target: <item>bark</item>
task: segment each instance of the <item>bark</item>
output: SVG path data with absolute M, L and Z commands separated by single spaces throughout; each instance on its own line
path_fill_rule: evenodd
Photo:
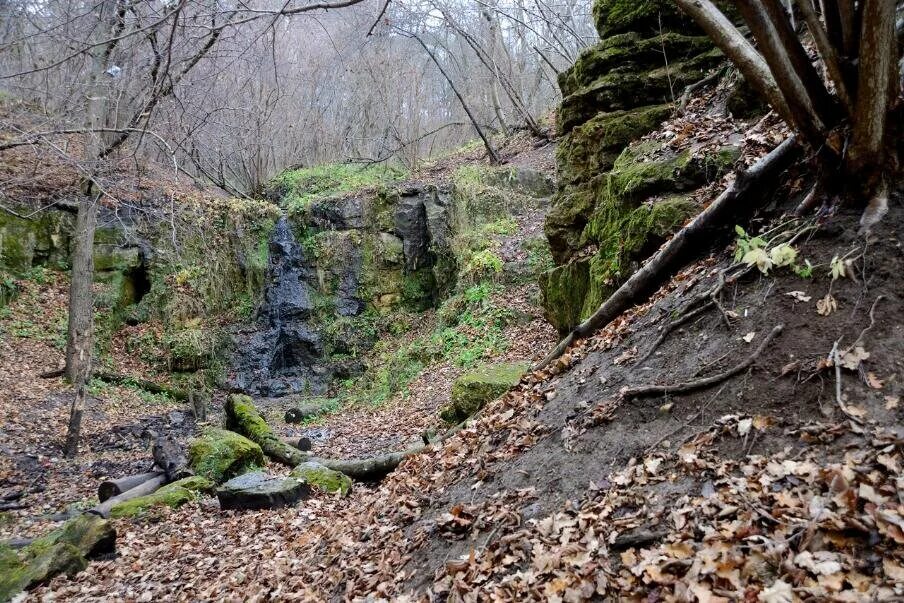
M 93 262 L 93 242 L 97 219 L 99 195 L 91 199 L 86 199 L 79 205 L 74 234 L 74 247 L 71 260 L 72 264 L 68 316 L 68 334 L 66 352 L 66 377 L 75 384 L 85 383 L 89 378 L 89 366 L 91 358 L 93 337 L 93 301 L 92 288 L 94 267 Z
M 856 176 L 867 197 L 871 196 L 879 186 L 886 157 L 886 140 L 889 110 L 894 97 L 897 64 L 897 44 L 895 36 L 895 6 L 893 0 L 865 0 L 863 7 L 862 30 L 860 38 L 859 72 L 852 136 L 847 173 Z
M 736 4 L 744 19 L 753 34 L 790 111 L 790 123 L 794 129 L 802 134 L 803 138 L 812 148 L 817 149 L 825 140 L 825 134 L 830 124 L 818 111 L 814 100 L 810 95 L 793 65 L 777 28 L 763 4 L 754 0 L 739 0 Z
M 192 475 L 191 471 L 188 467 L 188 460 L 184 453 L 183 449 L 171 436 L 160 436 L 156 438 L 152 448 L 152 455 L 156 466 L 164 472 L 167 483 L 173 481 Z
M 85 379 L 80 379 L 76 386 L 73 399 L 71 406 L 66 439 L 64 447 L 64 455 L 68 458 L 72 458 L 77 455 L 85 403 Z
M 101 482 L 98 488 L 98 498 L 100 502 L 104 502 L 112 497 L 117 496 L 149 480 L 160 476 L 163 472 L 157 471 L 144 473 Z
M 547 366 L 562 354 L 573 342 L 590 334 L 603 327 L 630 307 L 643 301 L 671 277 L 675 269 L 706 250 L 717 234 L 728 221 L 736 221 L 739 211 L 751 211 L 757 199 L 762 200 L 765 190 L 776 185 L 777 176 L 797 158 L 800 147 L 792 136 L 747 170 L 739 174 L 731 186 L 664 245 L 587 319 L 572 330 L 533 370 L 538 370 Z
M 166 482 L 165 475 L 160 474 L 120 494 L 107 499 L 103 502 L 86 512 L 98 515 L 104 518 L 108 518 L 112 507 L 119 503 L 143 496 L 151 494 L 163 486 Z
M 724 14 L 709 0 L 676 0 L 677 5 L 696 22 L 739 70 L 750 85 L 761 94 L 779 115 L 789 123 L 792 123 L 790 110 L 765 60 Z
M 837 95 L 849 117 L 854 115 L 854 106 L 836 50 L 829 38 L 826 28 L 824 28 L 817 15 L 810 0 L 795 0 L 810 31 L 825 66 L 828 74 L 834 84 Z

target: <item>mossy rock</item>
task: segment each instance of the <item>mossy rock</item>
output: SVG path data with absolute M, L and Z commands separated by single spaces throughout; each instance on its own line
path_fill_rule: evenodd
M 86 557 L 112 552 L 114 548 L 116 533 L 109 521 L 92 514 L 83 514 L 67 521 L 63 526 L 36 540 L 18 552 L 0 544 L 0 601 L 6 601 L 20 591 L 43 583 L 60 574 L 71 575 L 84 569 L 87 565 Z
M 223 344 L 222 338 L 219 333 L 210 329 L 198 327 L 187 327 L 166 334 L 164 341 L 169 353 L 169 364 L 170 370 L 184 372 L 191 372 L 200 370 L 211 366 Z
M 630 110 L 599 114 L 583 124 L 575 128 L 560 140 L 556 152 L 559 180 L 563 184 L 571 184 L 588 181 L 602 172 L 609 170 L 624 148 L 631 142 L 656 129 L 672 112 L 672 104 L 661 104 Z
M 9 601 L 19 592 L 46 582 L 59 574 L 74 575 L 87 567 L 87 561 L 77 548 L 67 543 L 57 543 L 41 550 L 33 555 L 24 552 L 19 554 L 5 546 L 0 546 L 0 602 Z
M 478 411 L 487 403 L 502 395 L 520 382 L 521 377 L 529 370 L 530 364 L 525 362 L 484 365 L 462 375 L 453 382 L 450 403 L 442 409 L 440 415 L 443 420 L 451 424 L 456 424 L 468 418 Z
M 218 428 L 206 428 L 200 437 L 193 439 L 189 445 L 189 459 L 191 468 L 197 475 L 202 476 L 214 483 L 220 483 L 264 465 L 264 455 L 259 445 L 238 433 Z
M 341 472 L 330 469 L 320 463 L 309 461 L 296 466 L 289 475 L 302 480 L 308 484 L 329 493 L 338 492 L 343 496 L 347 496 L 351 490 L 352 486 L 352 482 L 351 478 Z
M 581 260 L 559 266 L 542 274 L 539 280 L 542 296 L 542 304 L 546 320 L 556 328 L 560 333 L 565 334 L 578 324 L 586 317 L 585 302 L 590 286 L 589 260 Z
M 595 0 L 593 4 L 592 13 L 596 28 L 601 38 L 629 31 L 636 31 L 652 34 L 664 30 L 684 29 L 695 27 L 693 21 L 684 15 L 672 0 Z
M 567 134 L 575 127 L 587 121 L 600 112 L 610 112 L 673 102 L 686 86 L 702 79 L 709 70 L 722 63 L 724 58 L 720 52 L 714 49 L 684 61 L 680 61 L 642 72 L 608 72 L 579 88 L 564 98 L 558 110 L 557 123 L 561 134 Z
M 590 182 L 574 186 L 566 186 L 564 190 L 556 196 L 544 222 L 544 233 L 548 239 L 550 251 L 555 262 L 560 264 L 569 260 L 573 254 L 585 245 L 584 234 L 586 226 L 592 215 L 597 202 L 599 183 L 599 179 L 605 179 L 605 173 Z
M 664 53 L 669 63 L 685 61 L 712 49 L 713 45 L 707 36 L 670 32 L 645 38 L 635 31 L 606 38 L 596 45 L 585 49 L 571 67 L 558 75 L 558 82 L 563 96 L 567 96 L 597 79 L 610 73 L 642 73 L 665 66 Z
M 167 506 L 171 508 L 176 508 L 197 498 L 202 493 L 212 493 L 215 488 L 213 483 L 205 477 L 197 475 L 187 477 L 163 486 L 153 493 L 114 505 L 111 509 L 110 516 L 116 518 L 134 517 L 143 513 L 155 506 Z
M 71 243 L 71 233 L 74 227 L 74 220 L 71 215 L 58 211 L 49 210 L 40 213 L 32 219 L 19 218 L 7 212 L 0 212 L 0 269 L 16 275 L 22 275 L 34 266 L 40 265 L 61 269 L 68 267 L 69 250 Z M 27 207 L 11 207 L 13 211 L 23 214 L 32 213 Z

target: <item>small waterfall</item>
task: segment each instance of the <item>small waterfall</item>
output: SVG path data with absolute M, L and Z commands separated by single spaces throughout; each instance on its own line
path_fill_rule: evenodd
M 270 238 L 268 274 L 263 303 L 257 311 L 257 324 L 243 330 L 236 338 L 237 347 L 236 370 L 230 381 L 231 387 L 256 395 L 276 397 L 296 393 L 322 393 L 326 387 L 326 369 L 318 363 L 322 356 L 322 343 L 319 335 L 308 322 L 312 309 L 310 281 L 312 277 L 312 269 L 305 260 L 302 247 L 297 242 L 285 214 L 279 220 Z

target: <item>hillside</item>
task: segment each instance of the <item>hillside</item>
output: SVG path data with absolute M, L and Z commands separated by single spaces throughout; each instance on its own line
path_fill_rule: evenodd
M 894 601 L 904 598 L 904 252 L 904 189 L 899 178 L 886 182 L 887 215 L 864 227 L 862 208 L 830 199 L 801 132 L 768 107 L 696 24 L 670 3 L 596 0 L 592 14 L 599 38 L 557 76 L 562 99 L 554 118 L 435 156 L 411 171 L 389 160 L 289 167 L 246 198 L 232 197 L 151 161 L 111 163 L 98 179 L 107 187 L 93 246 L 95 332 L 81 446 L 74 459 L 62 455 L 74 386 L 62 377 L 79 171 L 60 156 L 39 156 L 20 146 L 0 154 L 0 177 L 7 186 L 0 217 L 0 601 L 204 600 L 399 601 Z M 1 100 L 7 139 L 41 117 L 27 107 Z M 105 505 L 103 487 L 140 475 Z

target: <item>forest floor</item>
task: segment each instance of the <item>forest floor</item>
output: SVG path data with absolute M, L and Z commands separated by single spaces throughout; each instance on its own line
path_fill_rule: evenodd
M 222 511 L 212 497 L 176 509 L 158 508 L 139 518 L 113 520 L 118 533 L 116 555 L 25 594 L 24 600 L 500 600 L 577 601 L 591 599 L 735 601 L 900 600 L 904 595 L 904 406 L 904 206 L 896 196 L 889 214 L 867 239 L 858 234 L 857 215 L 847 212 L 819 222 L 778 220 L 757 222 L 757 233 L 771 229 L 766 253 L 793 235 L 799 270 L 775 266 L 766 271 L 736 263 L 733 245 L 683 269 L 646 303 L 633 308 L 543 370 L 532 372 L 455 436 L 408 459 L 378 485 L 356 484 L 349 497 L 315 495 L 295 507 L 272 511 Z M 11 509 L 0 515 L 0 538 L 38 536 L 90 502 L 100 479 L 147 469 L 149 431 L 173 430 L 184 440 L 196 429 L 189 413 L 174 402 L 121 386 L 93 388 L 82 454 L 74 461 L 59 458 L 71 391 L 58 379 L 40 379 L 39 373 L 59 366 L 67 283 L 62 275 L 46 273 L 21 283 L 22 294 L 0 315 L 0 496 Z M 302 428 L 328 434 L 315 442 L 315 452 L 355 456 L 396 449 L 433 425 L 459 367 L 444 362 L 426 369 L 403 393 L 376 407 L 349 407 Z M 519 309 L 530 318 L 507 329 L 508 348 L 499 358 L 539 359 L 557 339 L 538 313 L 534 287 L 508 288 L 495 303 Z M 705 310 L 682 322 L 687 305 L 725 276 L 737 276 Z M 115 338 L 110 354 L 117 369 L 158 378 Z M 646 385 L 682 385 L 688 392 L 637 392 Z M 793 207 L 794 195 L 781 195 L 772 218 Z M 217 396 L 211 422 L 219 421 Z M 727 130 L 713 127 L 714 141 Z

